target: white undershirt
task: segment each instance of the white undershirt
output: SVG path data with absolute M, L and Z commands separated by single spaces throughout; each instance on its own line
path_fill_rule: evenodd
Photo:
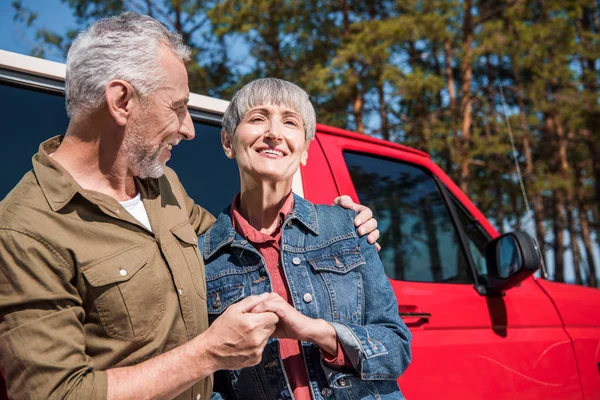
M 130 214 L 150 231 L 152 231 L 149 220 L 146 210 L 142 201 L 141 195 L 138 191 L 138 193 L 133 199 L 119 202 Z

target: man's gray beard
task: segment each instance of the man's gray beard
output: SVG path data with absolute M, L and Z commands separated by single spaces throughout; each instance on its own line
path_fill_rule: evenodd
M 125 154 L 129 165 L 134 171 L 136 176 L 140 178 L 160 178 L 164 173 L 164 168 L 159 159 L 161 153 L 164 148 L 163 144 L 155 151 L 146 143 L 144 143 L 143 137 L 146 130 L 144 124 L 140 124 L 131 128 L 131 132 L 127 135 L 123 145 Z
M 160 178 L 164 173 L 164 166 L 160 163 L 159 159 L 162 147 L 156 152 L 149 154 L 150 149 L 146 149 L 144 152 L 140 151 L 135 151 L 130 158 L 130 162 L 136 171 L 136 175 L 140 178 Z

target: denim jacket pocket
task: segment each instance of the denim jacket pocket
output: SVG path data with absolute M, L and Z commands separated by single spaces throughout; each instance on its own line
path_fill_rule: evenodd
M 94 299 L 94 307 L 107 335 L 116 339 L 127 341 L 136 341 L 143 340 L 152 330 L 163 315 L 165 306 L 161 287 L 151 265 L 147 265 L 147 256 L 143 249 L 138 246 L 129 248 L 82 268 L 82 272 L 88 284 L 88 292 Z
M 357 252 L 350 250 L 343 250 L 321 255 L 317 254 L 313 257 L 308 257 L 307 260 L 315 272 L 315 284 L 322 286 L 323 290 L 318 291 L 327 294 L 326 301 L 330 304 L 331 316 L 323 315 L 324 318 L 333 322 L 360 324 L 363 318 L 364 300 L 362 277 L 358 267 L 365 264 L 364 258 Z
M 322 272 L 324 271 L 331 272 L 342 274 L 346 274 L 351 270 L 361 265 L 365 264 L 365 261 L 359 252 L 341 252 L 339 253 L 321 256 L 316 256 L 312 258 L 308 259 L 308 261 L 316 272 Z
M 226 310 L 231 305 L 245 297 L 245 287 L 243 282 L 236 282 L 230 284 L 219 286 L 214 289 L 207 292 L 207 305 L 209 314 L 220 314 Z

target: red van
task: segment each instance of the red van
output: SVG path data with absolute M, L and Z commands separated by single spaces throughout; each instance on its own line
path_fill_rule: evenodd
M 444 172 L 424 153 L 411 148 L 319 124 L 316 138 L 311 145 L 308 164 L 294 178 L 294 192 L 316 203 L 329 203 L 340 194 L 348 194 L 355 200 L 367 205 L 375 212 L 381 233 L 381 257 L 398 299 L 400 314 L 413 333 L 413 362 L 399 382 L 407 399 L 600 399 L 600 290 L 556 283 L 532 276 L 539 265 L 539 251 L 529 236 L 518 232 L 499 237 L 498 232 Z M 64 65 L 0 50 L 0 113 L 2 117 L 4 146 L 0 146 L 0 198 L 4 197 L 31 166 L 31 157 L 45 138 L 64 133 L 68 122 L 64 108 Z M 196 130 L 196 139 L 176 148 L 170 166 L 177 171 L 190 196 L 214 214 L 231 201 L 239 186 L 237 167 L 220 152 L 220 119 L 228 102 L 199 95 L 191 95 L 190 108 Z M 209 192 L 200 189 L 199 181 L 215 189 Z

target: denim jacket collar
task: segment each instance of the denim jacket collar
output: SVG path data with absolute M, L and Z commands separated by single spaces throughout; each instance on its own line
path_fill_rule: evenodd
M 208 259 L 211 257 L 220 249 L 224 246 L 231 244 L 236 240 L 236 233 L 233 227 L 230 214 L 229 213 L 230 207 L 227 207 L 218 217 L 215 223 L 206 233 L 204 240 L 204 251 L 203 258 Z M 296 220 L 315 234 L 319 234 L 317 215 L 314 205 L 294 193 L 294 205 L 293 209 L 287 217 L 286 222 Z

